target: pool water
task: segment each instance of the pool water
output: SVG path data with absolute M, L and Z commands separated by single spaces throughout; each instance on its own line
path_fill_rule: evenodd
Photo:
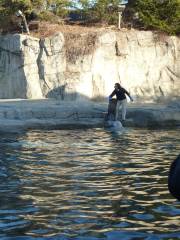
M 0 136 L 0 180 L 1 184 L 0 191 L 0 240 L 14 239 L 21 240 L 41 239 L 80 240 L 97 240 L 103 239 L 114 240 L 145 239 L 149 240 L 156 239 L 180 239 L 180 203 L 170 195 L 167 186 L 167 181 L 170 164 L 180 152 L 180 135 L 179 130 L 151 130 L 127 129 L 122 133 L 114 133 L 101 129 L 83 129 L 77 130 L 31 131 L 20 134 L 8 134 Z

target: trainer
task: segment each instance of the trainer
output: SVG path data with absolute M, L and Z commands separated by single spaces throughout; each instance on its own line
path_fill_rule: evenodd
M 131 99 L 129 100 L 133 101 L 133 99 L 130 95 L 128 91 L 122 87 L 121 86 L 119 83 L 115 83 L 114 90 L 109 97 L 109 99 L 113 99 L 112 98 L 115 94 L 116 96 L 117 101 L 116 108 L 115 121 L 119 120 L 118 119 L 118 117 L 120 106 L 122 106 L 122 120 L 125 121 L 126 119 L 126 110 L 127 102 L 126 95 Z

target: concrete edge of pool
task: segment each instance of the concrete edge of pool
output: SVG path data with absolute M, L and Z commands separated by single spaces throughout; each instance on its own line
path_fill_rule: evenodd
M 14 100 L 0 100 L 0 132 L 16 132 L 21 130 L 36 129 L 64 129 L 85 128 L 104 127 L 104 118 L 107 111 L 108 102 L 102 102 L 100 103 L 87 101 L 81 102 L 65 101 L 61 101 L 49 99 L 37 100 L 30 100 L 16 99 Z M 180 104 L 176 102 L 173 104 L 159 104 L 145 103 L 147 104 L 136 103 L 128 104 L 127 115 L 127 119 L 123 126 L 127 127 L 150 128 L 176 128 L 180 127 Z

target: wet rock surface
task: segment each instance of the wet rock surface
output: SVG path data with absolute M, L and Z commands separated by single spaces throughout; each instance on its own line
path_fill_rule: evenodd
M 0 132 L 17 131 L 31 129 L 56 129 L 73 128 L 96 127 L 105 127 L 105 117 L 107 113 L 108 103 L 104 102 L 98 103 L 90 101 L 79 102 L 77 101 L 61 101 L 46 99 L 40 100 L 0 100 Z M 177 103 L 167 105 L 163 104 L 139 104 L 133 103 L 128 105 L 127 114 L 127 120 L 121 124 L 125 127 L 152 128 L 180 127 L 180 111 L 179 104 Z

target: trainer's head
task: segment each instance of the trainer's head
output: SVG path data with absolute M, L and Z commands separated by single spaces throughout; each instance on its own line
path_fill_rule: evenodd
M 122 86 L 118 83 L 115 83 L 115 87 L 114 85 L 115 89 L 120 89 L 121 87 Z

